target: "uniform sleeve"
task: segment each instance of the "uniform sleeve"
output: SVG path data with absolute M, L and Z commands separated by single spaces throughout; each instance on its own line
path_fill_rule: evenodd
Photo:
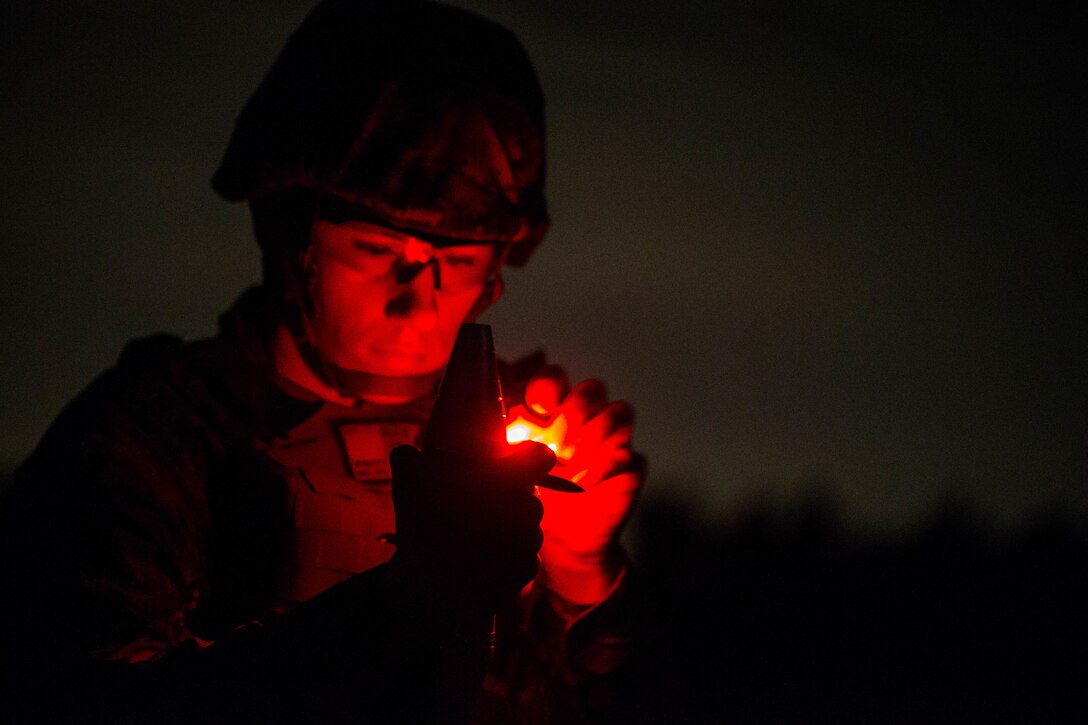
M 603 602 L 573 621 L 556 611 L 548 594 L 538 584 L 522 597 L 516 613 L 505 621 L 499 632 L 496 658 L 486 684 L 485 719 L 497 722 L 539 723 L 588 723 L 641 721 L 633 685 L 645 663 L 640 659 L 638 611 L 634 604 L 637 575 L 629 570 L 618 588 Z
M 197 646 L 186 621 L 202 594 L 206 571 L 207 505 L 199 480 L 208 458 L 209 440 L 169 386 L 142 370 L 121 364 L 98 379 L 65 409 L 29 458 L 17 470 L 3 507 L 4 579 L 11 584 L 3 601 L 4 659 L 13 676 L 30 687 L 85 666 L 90 661 L 126 663 L 151 662 L 182 646 Z

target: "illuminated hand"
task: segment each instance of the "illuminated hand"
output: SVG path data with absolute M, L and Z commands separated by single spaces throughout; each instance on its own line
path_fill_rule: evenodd
M 536 440 L 546 444 L 557 453 L 557 464 L 552 473 L 581 485 L 586 493 L 573 494 L 541 489 L 537 490 L 544 507 L 540 578 L 548 590 L 566 603 L 583 607 L 598 603 L 608 596 L 621 576 L 626 559 L 616 540 L 643 482 L 644 464 L 642 457 L 630 450 L 634 410 L 626 402 L 609 402 L 604 385 L 595 379 L 581 382 L 570 391 L 565 373 L 554 366 L 546 366 L 526 387 L 524 405 L 513 406 L 508 412 L 507 440 Z

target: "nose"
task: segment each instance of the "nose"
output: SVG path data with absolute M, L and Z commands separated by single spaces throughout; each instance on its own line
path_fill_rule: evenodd
M 431 330 L 437 323 L 436 297 L 435 293 L 437 280 L 437 264 L 434 275 L 429 273 L 430 263 L 406 265 L 396 271 L 396 295 L 386 303 L 385 313 L 388 318 L 404 320 L 412 327 L 420 331 Z
M 395 277 L 398 284 L 406 284 L 412 282 L 417 276 L 426 271 L 429 267 L 433 268 L 434 287 L 437 291 L 442 289 L 441 280 L 441 269 L 436 258 L 431 258 L 423 262 L 415 261 L 399 265 L 396 269 L 395 273 Z

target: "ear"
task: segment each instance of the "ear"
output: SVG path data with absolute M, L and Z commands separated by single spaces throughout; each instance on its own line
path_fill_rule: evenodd
M 497 273 L 488 279 L 483 290 L 466 317 L 466 322 L 474 322 L 480 315 L 501 298 L 504 290 L 504 282 L 501 275 Z

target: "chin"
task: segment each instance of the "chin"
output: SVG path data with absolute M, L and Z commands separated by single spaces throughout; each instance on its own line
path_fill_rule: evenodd
M 429 374 L 441 369 L 445 361 L 437 361 L 434 355 L 424 353 L 406 352 L 398 350 L 381 352 L 368 351 L 368 354 L 355 356 L 351 359 L 337 364 L 346 369 L 366 373 L 390 376 L 411 376 Z

